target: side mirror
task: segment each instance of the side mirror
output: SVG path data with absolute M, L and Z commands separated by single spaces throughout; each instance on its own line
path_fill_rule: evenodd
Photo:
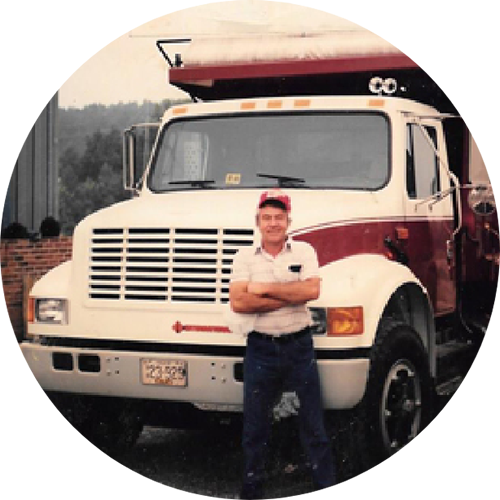
M 133 132 L 134 126 L 124 131 L 123 140 L 123 185 L 125 190 L 135 190 L 135 137 Z
M 471 209 L 476 215 L 483 216 L 487 216 L 493 214 L 496 210 L 496 204 L 494 199 L 493 192 L 491 185 L 479 185 L 472 188 L 468 196 L 468 204 Z
M 123 181 L 124 189 L 130 191 L 137 192 L 140 187 L 153 150 L 160 124 L 156 123 L 147 123 L 145 124 L 135 125 L 125 130 L 123 136 Z

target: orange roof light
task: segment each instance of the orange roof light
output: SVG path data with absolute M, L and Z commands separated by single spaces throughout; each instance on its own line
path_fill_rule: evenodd
M 188 109 L 187 107 L 179 107 L 177 108 L 173 108 L 173 114 L 175 115 L 186 114 Z
M 311 100 L 309 99 L 296 99 L 294 102 L 294 107 L 299 108 L 305 107 L 309 107 L 311 103 Z
M 254 102 L 242 102 L 240 108 L 242 110 L 252 110 L 256 108 L 256 103 Z
M 381 99 L 370 99 L 368 102 L 368 106 L 373 107 L 384 107 L 385 105 L 385 100 Z
M 267 106 L 268 109 L 278 109 L 282 108 L 283 103 L 282 100 L 270 100 L 272 101 L 268 101 Z

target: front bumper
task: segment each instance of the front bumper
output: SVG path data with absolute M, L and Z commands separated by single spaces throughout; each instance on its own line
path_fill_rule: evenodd
M 180 352 L 144 352 L 52 346 L 23 342 L 21 348 L 29 367 L 44 390 L 69 393 L 169 401 L 188 402 L 203 406 L 226 405 L 242 407 L 243 395 L 242 366 L 244 352 L 241 348 L 241 356 L 214 354 L 188 354 Z M 334 359 L 325 355 L 325 351 L 318 351 L 318 365 L 322 386 L 323 401 L 325 409 L 341 409 L 353 407 L 362 399 L 365 389 L 369 365 L 368 357 L 356 355 L 347 357 L 344 350 L 341 359 Z M 158 360 L 178 360 L 187 362 L 188 370 L 188 382 L 186 387 L 178 387 L 143 384 L 141 377 L 141 360 L 152 358 Z

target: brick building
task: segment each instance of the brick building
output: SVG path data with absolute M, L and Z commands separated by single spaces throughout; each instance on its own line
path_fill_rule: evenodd
M 71 258 L 72 246 L 72 238 L 67 236 L 53 238 L 46 238 L 38 241 L 22 240 L 3 240 L 0 245 L 1 263 L 1 269 L 4 294 L 10 319 L 17 339 L 21 340 L 25 331 L 25 308 L 27 294 L 33 283 L 52 268 Z

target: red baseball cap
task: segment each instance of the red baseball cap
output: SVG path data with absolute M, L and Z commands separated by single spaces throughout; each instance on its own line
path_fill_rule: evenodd
M 291 212 L 291 201 L 290 197 L 280 190 L 278 188 L 273 190 L 266 191 L 261 194 L 258 205 L 259 210 L 265 202 L 271 200 L 275 200 L 283 204 L 287 212 Z

